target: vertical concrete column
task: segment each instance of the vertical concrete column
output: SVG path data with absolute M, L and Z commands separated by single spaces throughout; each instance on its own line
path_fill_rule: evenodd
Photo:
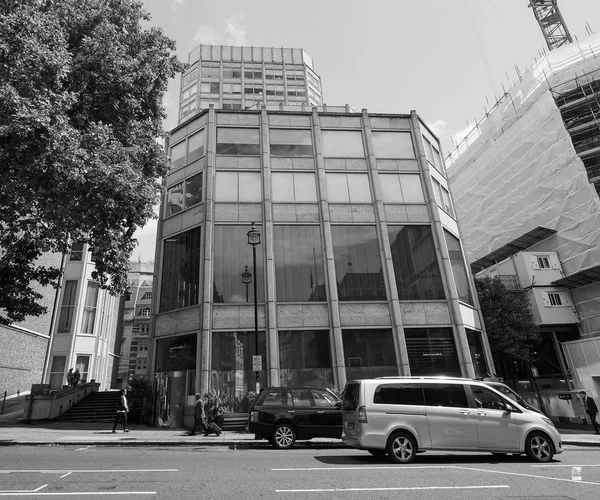
M 202 234 L 202 240 L 201 259 L 203 259 L 203 274 L 202 305 L 200 309 L 201 319 L 201 329 L 197 335 L 196 370 L 196 391 L 204 393 L 209 390 L 211 365 L 211 352 L 213 273 L 214 237 L 214 195 L 216 155 L 216 118 L 214 106 L 209 105 L 208 122 L 206 126 L 207 133 L 205 181 L 204 186 L 204 224 Z
M 265 327 L 267 359 L 263 360 L 263 370 L 267 370 L 267 384 L 279 387 L 279 358 L 277 326 L 276 282 L 275 271 L 273 233 L 272 197 L 271 190 L 270 146 L 268 115 L 264 104 L 261 108 L 262 175 L 263 185 L 263 235 L 262 242 L 264 246 L 265 266 Z
M 367 110 L 362 109 L 362 122 L 366 146 L 368 170 L 372 192 L 382 266 L 393 330 L 394 344 L 396 355 L 396 361 L 400 375 L 410 375 L 410 367 L 403 326 L 400 306 L 395 277 L 386 218 L 376 160 L 373 147 L 370 122 Z
M 414 109 L 411 113 L 411 123 L 414 136 L 418 162 L 422 175 L 422 183 L 425 188 L 429 215 L 432 222 L 433 238 L 437 255 L 441 257 L 442 269 L 442 278 L 449 305 L 451 317 L 453 321 L 453 331 L 462 375 L 469 378 L 474 378 L 475 374 L 467 338 L 465 325 L 462 318 L 456 285 L 443 229 L 434 193 L 429 164 L 425 154 L 419 119 Z
M 330 326 L 330 343 L 332 358 L 334 381 L 334 385 L 340 389 L 344 387 L 346 380 L 342 333 L 339 306 L 339 301 L 336 278 L 329 208 L 327 193 L 321 134 L 320 120 L 317 109 L 313 107 L 312 116 L 313 120 L 315 153 L 320 210 L 320 220 L 322 239 L 324 245 L 325 263 L 325 278 Z

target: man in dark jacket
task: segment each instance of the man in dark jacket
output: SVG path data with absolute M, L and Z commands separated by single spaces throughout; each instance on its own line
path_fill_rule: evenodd
M 197 393 L 195 396 L 196 398 L 196 402 L 194 414 L 194 423 L 190 435 L 195 435 L 198 428 L 203 434 L 207 431 L 208 427 L 206 419 L 205 408 L 204 402 L 201 394 Z
M 123 432 L 127 433 L 129 431 L 127 428 L 127 419 L 128 407 L 126 395 L 127 393 L 127 389 L 121 389 L 119 401 L 119 405 L 114 423 L 112 433 L 116 433 L 116 428 L 118 423 L 122 418 L 123 424 Z
M 582 399 L 582 404 L 590 418 L 596 434 L 600 434 L 600 426 L 596 420 L 598 412 L 598 408 L 593 398 L 587 396 L 585 391 L 580 391 L 580 395 Z

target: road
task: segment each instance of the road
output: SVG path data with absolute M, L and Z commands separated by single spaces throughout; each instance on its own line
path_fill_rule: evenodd
M 535 464 L 522 457 L 508 456 L 499 460 L 489 454 L 445 453 L 423 453 L 410 465 L 396 465 L 358 450 L 322 448 L 299 446 L 287 451 L 250 446 L 241 448 L 199 446 L 195 447 L 95 447 L 87 446 L 3 447 L 0 451 L 0 497 L 14 498 L 31 497 L 103 499 L 110 497 L 126 498 L 203 499 L 225 500 L 232 499 L 324 500 L 335 499 L 392 499 L 439 500 L 531 498 L 551 500 L 587 500 L 600 498 L 600 448 L 569 447 L 550 464 Z

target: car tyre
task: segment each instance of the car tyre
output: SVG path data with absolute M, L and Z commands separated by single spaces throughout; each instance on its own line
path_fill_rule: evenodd
M 384 458 L 386 456 L 387 452 L 386 450 L 378 449 L 367 449 L 367 450 L 373 457 L 378 458 Z
M 405 432 L 400 431 L 392 434 L 388 440 L 386 451 L 391 460 L 397 463 L 407 464 L 413 461 L 417 452 L 417 447 L 416 442 L 412 435 Z
M 292 447 L 295 443 L 296 437 L 295 431 L 291 425 L 286 423 L 276 426 L 276 427 L 271 438 L 271 443 L 275 448 L 280 449 L 288 449 Z
M 538 432 L 533 432 L 527 436 L 525 447 L 526 455 L 532 460 L 538 462 L 548 462 L 552 460 L 554 453 L 553 444 L 546 434 Z

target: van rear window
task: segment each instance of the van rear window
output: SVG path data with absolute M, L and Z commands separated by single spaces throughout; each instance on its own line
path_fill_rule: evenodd
M 376 404 L 414 405 L 424 405 L 424 396 L 420 384 L 382 384 L 375 389 L 373 403 Z
M 357 408 L 359 403 L 360 385 L 359 383 L 348 383 L 345 388 L 343 395 L 343 411 L 355 411 Z

